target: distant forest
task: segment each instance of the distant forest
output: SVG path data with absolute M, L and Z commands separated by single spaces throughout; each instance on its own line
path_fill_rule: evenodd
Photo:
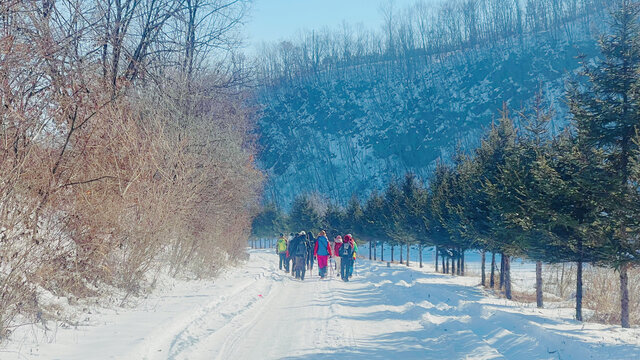
M 268 45 L 260 51 L 259 74 L 261 84 L 269 86 L 279 86 L 286 82 L 306 80 L 310 77 L 317 77 L 321 73 L 329 74 L 333 71 L 381 62 L 390 62 L 399 65 L 387 68 L 394 73 L 401 69 L 405 75 L 419 69 L 421 63 L 440 61 L 453 52 L 486 46 L 499 45 L 504 41 L 515 42 L 527 35 L 544 33 L 553 38 L 574 38 L 576 31 L 580 32 L 594 20 L 600 21 L 607 11 L 618 0 L 451 0 L 434 7 L 423 0 L 400 9 L 395 2 L 387 2 L 380 10 L 383 15 L 384 23 L 379 31 L 371 30 L 345 23 L 341 29 L 305 32 L 300 38 Z

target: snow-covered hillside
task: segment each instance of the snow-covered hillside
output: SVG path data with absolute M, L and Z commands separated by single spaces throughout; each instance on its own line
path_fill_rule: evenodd
M 296 195 L 306 192 L 318 192 L 338 202 L 344 202 L 353 194 L 363 197 L 374 189 L 382 189 L 392 177 L 411 171 L 424 178 L 429 177 L 439 157 L 447 161 L 457 145 L 470 149 L 477 145 L 482 134 L 499 115 L 504 102 L 514 114 L 529 105 L 537 92 L 543 89 L 546 105 L 553 108 L 558 116 L 552 122 L 552 131 L 559 131 L 567 122 L 564 102 L 565 84 L 580 66 L 577 56 L 596 57 L 596 34 L 577 25 L 572 37 L 564 35 L 538 34 L 425 59 L 415 58 L 411 72 L 405 71 L 401 62 L 379 62 L 349 67 L 340 71 L 324 72 L 314 77 L 298 79 L 265 88 L 258 97 L 264 110 L 259 122 L 261 150 L 260 161 L 269 175 L 267 194 L 276 202 L 286 207 Z
M 0 353 L 3 359 L 353 359 L 640 359 L 640 328 L 629 329 L 574 321 L 572 308 L 536 310 L 535 305 L 521 304 L 493 297 L 476 286 L 478 278 L 440 275 L 422 270 L 358 259 L 354 280 L 346 284 L 337 278 L 319 280 L 317 270 L 302 283 L 277 269 L 277 256 L 270 250 L 252 250 L 247 265 L 229 271 L 218 280 L 175 284 L 150 296 L 132 310 L 102 311 L 87 315 L 85 323 L 73 328 L 50 329 L 44 335 L 40 327 L 22 328 L 14 333 L 12 341 Z

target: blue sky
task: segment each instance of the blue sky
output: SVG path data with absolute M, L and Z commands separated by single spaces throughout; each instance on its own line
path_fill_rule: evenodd
M 388 0 L 254 0 L 250 15 L 247 19 L 245 30 L 247 37 L 247 47 L 250 52 L 263 41 L 272 42 L 291 38 L 297 35 L 300 30 L 322 29 L 324 26 L 334 29 L 340 26 L 343 20 L 351 24 L 363 23 L 367 28 L 377 28 L 382 22 L 382 18 L 379 12 L 379 5 Z M 415 0 L 396 0 L 396 5 L 401 8 Z

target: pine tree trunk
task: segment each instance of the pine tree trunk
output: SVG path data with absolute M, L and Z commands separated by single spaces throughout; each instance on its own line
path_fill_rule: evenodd
M 448 272 L 447 266 L 445 262 L 445 256 L 443 253 L 441 256 L 441 260 L 442 272 L 444 274 Z
M 493 288 L 494 288 L 495 284 L 495 252 L 492 252 L 491 270 L 490 275 L 490 287 Z
M 577 264 L 576 290 L 576 320 L 583 321 L 582 311 L 583 289 L 583 246 L 582 239 L 578 238 L 577 248 L 579 256 L 579 260 Z
M 465 272 L 465 251 L 463 248 L 461 251 L 461 262 L 460 271 L 462 276 L 464 276 Z
M 409 267 L 410 265 L 410 246 L 411 245 L 407 244 L 407 248 L 406 261 L 406 266 Z
M 457 263 L 457 270 L 456 274 L 459 275 L 461 275 L 461 263 L 462 263 L 461 259 L 461 255 L 459 251 L 458 250 Z
M 381 261 L 384 261 L 384 242 L 381 242 Z
M 438 252 L 438 248 L 439 247 L 435 246 L 435 271 L 437 274 L 438 270 L 438 263 L 439 261 L 438 256 L 439 256 Z
M 373 252 L 373 259 L 376 260 L 377 260 L 377 241 L 375 241 L 373 245 L 374 245 Z
M 422 245 L 419 245 L 419 264 L 420 268 L 423 268 L 423 249 Z
M 456 263 L 455 254 L 451 259 L 451 275 L 454 276 L 455 276 L 456 268 L 455 261 Z
M 621 307 L 621 324 L 622 328 L 630 328 L 629 317 L 629 302 L 628 279 L 628 272 L 629 264 L 626 263 L 621 266 L 620 271 L 620 285 Z
M 504 274 L 505 270 L 504 268 L 505 262 L 505 258 L 504 253 L 501 253 L 501 259 L 500 272 L 499 285 L 499 289 L 502 290 L 504 286 Z
M 448 256 L 445 258 L 443 258 L 443 261 L 446 261 L 444 267 L 444 274 L 448 274 L 449 272 L 449 258 Z
M 505 255 L 504 260 L 504 268 L 505 276 L 504 274 L 505 290 L 505 294 L 506 298 L 510 300 L 512 299 L 511 286 L 510 265 L 510 257 Z
M 400 245 L 400 264 L 403 264 L 403 245 Z
M 576 320 L 581 321 L 583 320 L 582 315 L 582 298 L 583 292 L 582 287 L 582 271 L 583 265 L 582 261 L 578 261 L 577 266 L 576 292 Z
M 393 245 L 391 245 L 391 262 L 395 261 L 394 260 L 394 252 L 395 246 Z
M 369 260 L 372 260 L 372 241 L 370 241 L 369 244 Z
M 564 278 L 565 268 L 565 264 L 563 263 L 562 265 L 560 279 L 559 284 L 564 284 Z M 560 286 L 560 297 L 563 298 L 564 298 L 564 286 Z
M 536 295 L 537 307 L 539 308 L 543 308 L 543 304 L 542 277 L 542 262 L 537 260 L 536 265 Z
M 483 287 L 486 286 L 486 281 L 485 266 L 486 254 L 485 250 L 482 250 L 481 253 L 481 284 Z

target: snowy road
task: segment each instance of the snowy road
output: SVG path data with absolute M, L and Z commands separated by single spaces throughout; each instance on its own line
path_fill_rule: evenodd
M 640 359 L 640 329 L 623 330 L 616 326 L 577 323 L 571 319 L 572 309 L 539 309 L 488 296 L 476 286 L 478 279 L 439 275 L 395 265 L 388 268 L 383 264 L 359 260 L 353 282 L 345 283 L 337 279 L 319 280 L 316 272 L 302 283 L 277 270 L 277 255 L 265 250 L 254 250 L 246 266 L 230 271 L 215 282 L 181 283 L 170 291 L 152 296 L 135 309 L 123 311 L 118 314 L 94 314 L 89 320 L 90 325 L 74 329 L 59 329 L 36 345 L 26 340 L 16 340 L 7 348 L 0 350 L 0 359 L 243 359 L 546 359 Z

